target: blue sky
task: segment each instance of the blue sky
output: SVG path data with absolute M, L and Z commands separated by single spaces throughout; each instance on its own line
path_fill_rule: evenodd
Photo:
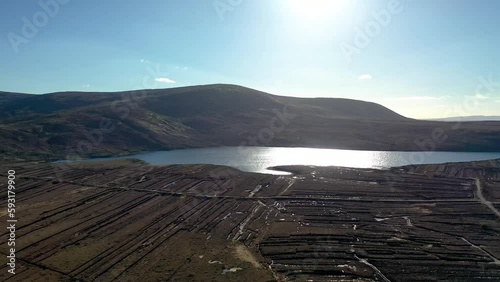
M 41 94 L 51 92 L 71 90 L 88 91 L 111 91 L 150 88 L 163 88 L 216 83 L 238 84 L 280 95 L 307 97 L 341 97 L 377 102 L 409 117 L 424 118 L 466 115 L 500 115 L 500 25 L 500 1 L 430 0 L 273 0 L 146 0 L 142 1 L 114 0 L 101 1 L 49 0 L 25 0 L 21 1 L 3 1 L 0 13 L 0 90 Z

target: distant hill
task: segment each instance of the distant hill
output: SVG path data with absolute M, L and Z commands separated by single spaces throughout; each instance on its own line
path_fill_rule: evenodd
M 481 121 L 500 121 L 500 116 L 466 116 L 464 117 L 453 117 L 434 119 L 430 119 L 433 120 L 438 121 L 457 122 L 462 122 Z
M 448 137 L 445 142 L 437 142 L 436 150 L 459 151 L 500 151 L 500 122 L 486 123 L 479 122 L 463 124 L 458 128 L 452 123 L 408 119 L 378 104 L 346 99 L 322 98 L 311 99 L 278 96 L 235 85 L 205 85 L 179 88 L 105 93 L 81 92 L 66 92 L 36 95 L 0 92 L 0 153 L 4 159 L 16 157 L 22 159 L 56 159 L 76 157 L 119 155 L 151 150 L 163 150 L 195 147 L 248 145 L 253 146 L 285 146 L 380 150 L 420 150 L 419 141 L 435 137 L 437 129 L 443 130 Z

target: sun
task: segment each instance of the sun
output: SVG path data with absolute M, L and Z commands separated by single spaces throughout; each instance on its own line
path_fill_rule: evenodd
M 352 0 L 287 0 L 286 2 L 288 6 L 296 15 L 305 20 L 320 20 L 335 17 L 341 15 L 342 13 L 347 7 Z

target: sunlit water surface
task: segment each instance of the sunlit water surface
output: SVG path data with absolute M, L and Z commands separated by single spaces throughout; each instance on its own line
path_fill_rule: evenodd
M 161 164 L 209 164 L 231 166 L 247 172 L 255 172 L 275 174 L 285 174 L 280 172 L 268 170 L 271 166 L 290 165 L 337 166 L 361 168 L 386 168 L 414 164 L 424 164 L 486 160 L 500 158 L 500 153 L 478 153 L 456 152 L 400 152 L 345 150 L 331 149 L 297 148 L 264 147 L 220 147 L 214 148 L 189 149 L 168 151 L 158 151 L 139 154 L 125 157 L 103 158 L 97 160 L 104 160 L 130 158 L 137 158 L 154 165 Z

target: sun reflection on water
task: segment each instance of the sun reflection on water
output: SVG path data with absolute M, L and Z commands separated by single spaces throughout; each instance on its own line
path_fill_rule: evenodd
M 366 168 L 373 167 L 375 157 L 373 152 L 365 151 L 351 151 L 324 149 L 302 148 L 276 148 L 269 151 L 267 155 L 268 160 L 265 160 L 269 163 L 273 163 L 273 165 L 305 165 L 326 166 L 330 166 L 361 167 Z
M 288 174 L 283 172 L 269 171 L 268 167 L 279 166 L 301 165 L 312 166 L 337 166 L 359 168 L 386 168 L 411 164 L 457 162 L 474 161 L 500 158 L 500 153 L 476 153 L 454 152 L 402 152 L 370 151 L 327 149 L 303 148 L 263 147 L 219 147 L 215 148 L 186 149 L 182 150 L 149 152 L 126 157 L 110 158 L 105 159 L 137 158 L 154 165 L 173 164 L 210 164 L 234 167 L 244 171 L 277 174 Z

